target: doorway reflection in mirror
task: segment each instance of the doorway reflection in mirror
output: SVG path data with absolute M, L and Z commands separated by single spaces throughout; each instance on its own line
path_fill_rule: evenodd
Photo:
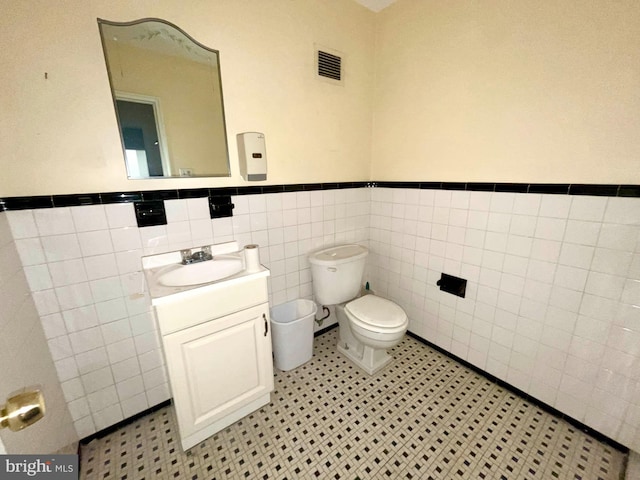
M 196 176 L 230 176 L 218 52 L 201 45 L 177 27 L 163 20 L 150 19 L 124 23 L 98 20 L 108 69 L 127 169 L 129 178 L 185 177 Z

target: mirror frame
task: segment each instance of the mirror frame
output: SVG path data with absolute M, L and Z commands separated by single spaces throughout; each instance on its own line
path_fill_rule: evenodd
M 201 178 L 219 178 L 232 176 L 226 120 L 223 89 L 221 76 L 220 55 L 219 51 L 206 46 L 192 37 L 181 28 L 171 22 L 163 19 L 151 17 L 125 22 L 119 22 L 98 18 L 97 20 L 100 37 L 109 83 L 117 124 L 118 132 L 121 140 L 122 156 L 122 160 L 124 164 L 128 180 L 151 180 Z M 131 26 L 141 24 L 147 22 L 156 22 L 164 24 L 175 29 L 199 47 L 216 55 L 217 59 L 217 75 L 220 88 L 220 103 L 222 118 L 222 126 L 224 133 L 224 145 L 226 156 L 227 173 L 184 176 L 165 176 L 131 177 L 127 168 L 125 148 L 123 132 L 117 105 L 117 95 L 122 93 L 115 90 L 113 82 L 111 70 L 108 59 L 105 38 L 103 34 L 103 25 L 119 27 Z M 162 143 L 166 145 L 170 142 L 166 136 Z

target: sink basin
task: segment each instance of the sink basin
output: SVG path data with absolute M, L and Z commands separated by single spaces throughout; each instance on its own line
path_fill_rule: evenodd
M 202 284 L 217 281 L 236 274 L 244 269 L 241 259 L 215 259 L 187 265 L 171 265 L 159 271 L 157 277 L 158 283 L 165 286 L 176 287 Z

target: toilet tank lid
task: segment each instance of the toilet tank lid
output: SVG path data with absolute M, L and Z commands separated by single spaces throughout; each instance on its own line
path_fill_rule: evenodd
M 355 261 L 368 255 L 368 248 L 355 244 L 348 244 L 324 249 L 313 253 L 309 257 L 309 261 L 311 264 L 322 265 L 335 265 Z
M 348 303 L 345 308 L 354 316 L 359 319 L 374 326 L 390 328 L 398 327 L 406 322 L 407 316 L 403 309 L 395 303 L 389 300 L 373 295 L 365 295 Z

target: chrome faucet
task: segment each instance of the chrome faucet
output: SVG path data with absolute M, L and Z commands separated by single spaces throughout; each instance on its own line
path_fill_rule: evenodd
M 191 249 L 187 249 L 181 250 L 182 264 L 187 265 L 204 261 L 212 260 L 212 255 L 210 246 L 203 246 L 200 250 L 192 253 Z

